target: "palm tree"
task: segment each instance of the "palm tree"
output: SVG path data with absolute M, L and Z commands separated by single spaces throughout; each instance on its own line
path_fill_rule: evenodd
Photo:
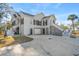
M 72 14 L 68 16 L 68 20 L 71 20 L 72 22 L 73 32 L 75 29 L 74 20 L 79 18 L 78 17 L 78 16 L 74 14 Z

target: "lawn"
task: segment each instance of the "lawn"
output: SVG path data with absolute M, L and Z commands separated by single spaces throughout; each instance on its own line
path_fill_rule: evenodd
M 13 38 L 14 38 L 16 43 L 21 43 L 28 42 L 33 40 L 34 39 L 29 37 L 23 36 L 20 37 L 18 34 L 17 36 L 13 36 Z
M 20 43 L 28 42 L 33 40 L 33 38 L 28 37 L 24 36 L 20 36 L 18 35 L 16 36 L 8 36 L 3 39 L 1 43 L 0 41 L 0 48 L 7 46 L 8 46 Z

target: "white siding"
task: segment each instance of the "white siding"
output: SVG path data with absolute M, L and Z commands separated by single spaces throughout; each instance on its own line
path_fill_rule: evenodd
M 30 34 L 31 25 L 32 17 L 27 15 L 25 15 L 24 18 L 24 35 L 26 35 L 26 36 Z
M 21 34 L 24 35 L 24 25 L 21 25 Z

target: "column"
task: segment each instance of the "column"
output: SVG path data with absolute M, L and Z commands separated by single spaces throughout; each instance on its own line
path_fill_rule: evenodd
M 50 36 L 50 28 L 48 28 L 48 33 Z
M 34 35 L 34 28 L 32 28 L 32 35 Z
M 45 36 L 46 34 L 46 27 L 45 29 Z

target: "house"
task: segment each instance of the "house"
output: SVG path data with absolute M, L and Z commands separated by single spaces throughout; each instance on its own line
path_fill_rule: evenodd
M 34 15 L 29 14 L 22 11 L 18 14 L 19 13 L 14 14 L 12 18 L 13 28 L 17 30 L 15 31 L 18 32 L 22 34 L 23 35 L 27 35 L 25 36 L 30 35 L 62 35 L 62 33 L 63 29 L 59 28 L 61 27 L 56 24 L 55 23 L 56 19 L 55 21 L 55 16 L 54 15 L 46 16 L 42 13 L 41 13 Z

